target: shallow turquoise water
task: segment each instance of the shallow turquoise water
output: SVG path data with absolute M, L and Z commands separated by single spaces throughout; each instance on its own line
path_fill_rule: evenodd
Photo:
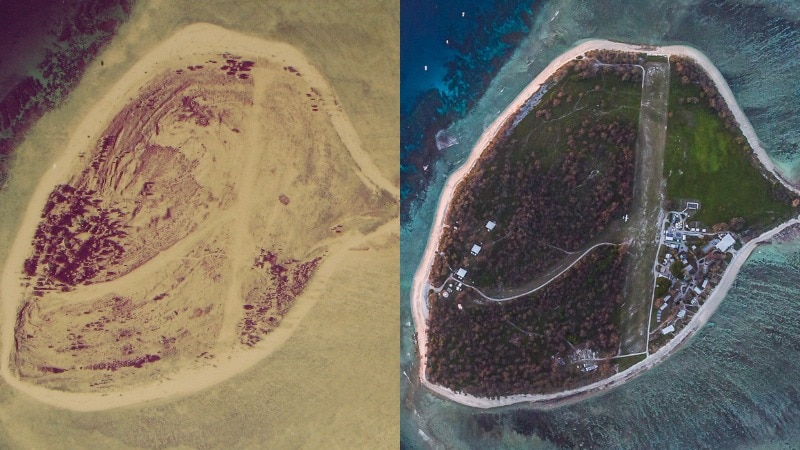
M 447 149 L 433 169 L 438 175 L 425 201 L 403 225 L 401 240 L 402 351 L 401 367 L 411 378 L 401 375 L 401 442 L 404 447 L 501 448 L 551 447 L 646 448 L 749 448 L 757 445 L 796 449 L 800 440 L 800 317 L 800 243 L 766 246 L 748 260 L 737 282 L 711 321 L 685 348 L 649 373 L 600 397 L 546 412 L 510 408 L 493 414 L 477 411 L 436 398 L 416 386 L 409 301 L 409 286 L 424 246 L 445 176 L 461 164 L 482 130 L 551 59 L 584 38 L 603 38 L 652 44 L 688 43 L 706 53 L 725 76 L 772 158 L 787 175 L 800 179 L 800 80 L 800 59 L 790 56 L 800 54 L 800 3 L 771 1 L 728 2 L 670 1 L 636 2 L 636 8 L 623 1 L 546 1 L 528 38 L 522 42 L 512 60 L 503 68 L 473 112 L 446 132 L 459 139 L 459 144 Z

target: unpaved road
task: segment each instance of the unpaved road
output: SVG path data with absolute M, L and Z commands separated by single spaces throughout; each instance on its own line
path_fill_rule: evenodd
M 639 119 L 633 201 L 627 233 L 631 237 L 629 274 L 624 293 L 625 302 L 622 306 L 622 318 L 620 342 L 622 354 L 645 352 L 647 348 L 647 331 L 651 299 L 654 287 L 652 268 L 658 249 L 659 216 L 661 208 L 661 194 L 668 114 L 669 66 L 668 62 L 648 62 L 645 66 Z

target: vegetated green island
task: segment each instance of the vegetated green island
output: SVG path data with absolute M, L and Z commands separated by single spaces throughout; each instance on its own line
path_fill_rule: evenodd
M 586 385 L 630 367 L 667 342 L 698 310 L 741 243 L 797 214 L 800 201 L 760 165 L 723 100 L 704 70 L 689 59 L 600 50 L 589 52 L 563 65 L 521 109 L 511 116 L 452 195 L 429 276 L 426 379 L 458 392 L 484 397 L 548 393 Z M 661 126 L 661 144 L 651 142 Z

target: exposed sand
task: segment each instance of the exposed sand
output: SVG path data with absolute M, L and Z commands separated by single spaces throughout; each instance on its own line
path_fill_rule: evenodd
M 685 56 L 694 60 L 708 72 L 734 115 L 742 131 L 763 165 L 771 172 L 789 189 L 800 194 L 800 190 L 788 183 L 778 171 L 767 155 L 753 128 L 736 101 L 733 94 L 720 72 L 702 52 L 687 46 L 671 46 L 657 47 L 633 45 L 603 40 L 588 40 L 580 43 L 553 60 L 508 106 L 483 133 L 473 148 L 466 162 L 449 177 L 442 191 L 426 248 L 412 284 L 411 300 L 420 360 L 419 367 L 419 378 L 422 384 L 436 394 L 465 405 L 480 408 L 491 408 L 520 403 L 530 403 L 544 406 L 571 399 L 579 395 L 596 392 L 621 384 L 654 366 L 671 354 L 682 343 L 705 323 L 720 303 L 742 265 L 758 242 L 768 240 L 771 236 L 798 221 L 793 219 L 749 242 L 738 254 L 727 270 L 722 281 L 690 323 L 664 347 L 641 362 L 609 378 L 577 389 L 546 395 L 520 395 L 491 399 L 459 393 L 428 381 L 425 376 L 427 345 L 427 319 L 429 314 L 427 299 L 429 274 L 439 242 L 446 212 L 458 184 L 471 171 L 477 160 L 506 121 L 521 108 L 524 103 L 539 90 L 555 71 L 567 62 L 591 50 L 613 50 L 669 56 Z
M 248 369 L 279 348 L 289 338 L 318 299 L 325 296 L 343 259 L 352 258 L 353 248 L 368 248 L 368 243 L 395 234 L 400 225 L 391 206 L 399 197 L 398 188 L 383 176 L 362 147 L 360 139 L 324 77 L 296 49 L 288 45 L 250 37 L 207 24 L 195 24 L 181 30 L 144 56 L 110 89 L 72 133 L 61 158 L 43 175 L 26 209 L 23 220 L 5 264 L 2 281 L 2 347 L 0 369 L 5 382 L 40 401 L 63 408 L 84 411 L 105 409 L 199 391 Z M 237 199 L 195 229 L 184 239 L 134 270 L 115 279 L 85 287 L 94 297 L 139 289 L 142 283 L 155 283 L 165 268 L 182 260 L 203 258 L 207 255 L 192 246 L 204 233 L 216 236 L 231 258 L 210 264 L 230 286 L 224 296 L 200 285 L 182 294 L 188 298 L 206 295 L 223 297 L 213 310 L 221 324 L 200 324 L 191 329 L 197 336 L 210 332 L 213 344 L 204 348 L 215 356 L 198 361 L 181 362 L 148 376 L 149 366 L 122 369 L 139 372 L 137 383 L 120 383 L 103 392 L 67 392 L 21 381 L 9 357 L 14 351 L 16 314 L 25 288 L 20 285 L 22 263 L 30 254 L 30 244 L 44 205 L 54 185 L 66 183 L 81 165 L 79 154 L 99 139 L 110 119 L 125 106 L 154 75 L 189 64 L 202 63 L 209 55 L 231 52 L 255 59 L 253 104 L 280 113 L 282 100 L 266 91 L 262 78 L 276 78 L 258 68 L 260 63 L 291 66 L 302 74 L 302 80 L 324 99 L 313 114 L 322 123 L 332 125 L 332 134 L 340 143 L 325 141 L 323 136 L 304 130 L 305 121 L 284 117 L 280 123 L 261 122 L 261 114 L 251 114 L 249 128 L 263 130 L 268 126 L 280 127 L 272 132 L 244 133 L 245 160 L 236 163 L 243 172 L 232 180 L 237 184 Z M 322 256 L 322 262 L 296 303 L 283 318 L 281 324 L 250 349 L 235 345 L 246 286 L 258 285 L 257 276 L 244 269 L 253 258 L 250 250 L 260 239 L 273 235 L 292 260 Z M 274 186 L 279 180 L 291 181 L 291 176 L 260 173 L 259 158 L 262 151 L 280 161 L 287 160 L 286 172 L 298 178 L 292 185 Z M 84 285 L 56 300 L 66 306 L 83 303 Z M 287 219 L 277 222 L 270 210 L 295 210 Z M 287 193 L 289 205 L 280 205 L 277 194 Z M 279 139 L 262 149 L 259 143 L 272 137 Z M 331 172 L 314 176 L 308 167 Z M 322 193 L 307 189 L 306 184 L 322 189 Z M 325 148 L 314 149 L 319 142 L 327 143 Z M 226 174 L 209 176 L 218 181 Z M 250 223 L 241 216 L 256 218 Z M 304 147 L 292 152 L 292 145 Z M 136 328 L 135 318 L 129 326 Z

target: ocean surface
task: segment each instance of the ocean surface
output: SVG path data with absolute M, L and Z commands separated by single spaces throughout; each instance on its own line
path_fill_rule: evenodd
M 647 44 L 686 44 L 705 52 L 722 72 L 775 164 L 791 179 L 800 180 L 800 79 L 800 2 L 782 0 L 710 1 L 682 0 L 634 2 L 619 0 L 538 0 L 528 5 L 504 3 L 451 1 L 425 6 L 419 1 L 402 1 L 401 92 L 403 126 L 443 122 L 421 116 L 431 111 L 418 106 L 426 91 L 455 101 L 442 101 L 434 115 L 451 117 L 453 123 L 438 131 L 445 141 L 458 142 L 422 160 L 427 167 L 424 183 L 413 177 L 415 153 L 425 146 L 420 133 L 401 136 L 408 201 L 401 232 L 401 446 L 407 448 L 800 448 L 800 266 L 800 242 L 772 244 L 754 252 L 712 320 L 682 350 L 646 374 L 601 396 L 544 412 L 519 406 L 484 412 L 439 399 L 417 384 L 409 295 L 411 282 L 425 246 L 438 199 L 447 175 L 461 165 L 482 131 L 550 60 L 582 39 L 600 38 Z M 465 29 L 480 37 L 458 52 L 440 42 L 450 31 Z M 504 65 L 464 64 L 466 50 L 480 56 L 495 53 Z M 515 33 L 494 30 L 487 21 L 517 25 Z M 469 89 L 453 89 L 452 80 L 489 80 L 471 84 Z M 501 51 L 491 41 L 505 36 L 511 47 Z M 409 20 L 414 8 L 424 12 Z

